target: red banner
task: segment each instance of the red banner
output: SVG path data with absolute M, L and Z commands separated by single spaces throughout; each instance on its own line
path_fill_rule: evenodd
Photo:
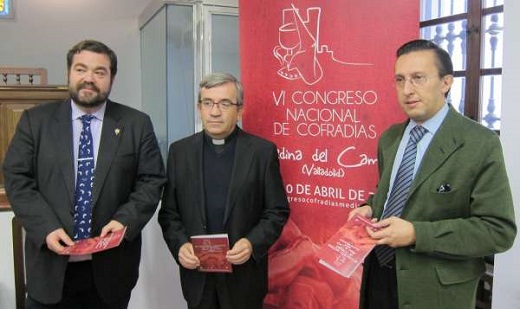
M 349 210 L 361 204 L 375 188 L 377 180 L 377 139 L 390 124 L 405 119 L 398 105 L 393 84 L 393 69 L 396 49 L 403 43 L 418 36 L 419 0 L 384 1 L 378 0 L 351 1 L 241 0 L 240 8 L 241 77 L 245 90 L 245 106 L 243 125 L 247 131 L 267 138 L 277 143 L 283 176 L 291 209 L 291 216 L 278 242 L 270 250 L 269 293 L 265 301 L 265 308 L 357 308 L 358 302 L 361 270 L 356 271 L 352 277 L 346 279 L 320 264 L 314 253 L 345 223 Z

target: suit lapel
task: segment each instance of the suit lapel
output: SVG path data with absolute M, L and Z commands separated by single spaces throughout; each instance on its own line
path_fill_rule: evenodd
M 187 157 L 185 161 L 188 166 L 189 174 L 193 175 L 199 178 L 194 182 L 200 185 L 194 186 L 192 194 L 195 202 L 195 207 L 201 216 L 202 222 L 206 222 L 206 216 L 204 188 L 203 163 L 203 134 L 204 133 L 200 132 L 195 135 L 191 145 L 192 149 L 188 152 L 185 153 Z
M 421 165 L 410 190 L 410 195 L 434 172 L 456 151 L 463 145 L 463 141 L 455 134 L 457 131 L 457 123 L 460 116 L 450 108 L 450 110 L 439 130 L 433 138 L 422 160 Z
M 56 154 L 58 162 L 62 162 L 65 163 L 60 165 L 67 192 L 70 203 L 74 203 L 75 181 L 75 172 L 74 165 L 72 127 L 70 100 L 67 100 L 62 103 L 58 109 L 57 113 L 53 116 L 55 121 L 55 122 L 52 128 L 53 134 L 56 137 L 55 142 L 54 149 L 57 149 Z
M 101 188 L 102 188 L 107 175 L 110 169 L 110 167 L 115 157 L 121 140 L 125 133 L 124 126 L 124 120 L 120 114 L 115 104 L 107 100 L 107 103 L 105 113 L 103 120 L 100 144 L 96 162 L 95 173 L 95 178 L 93 190 L 93 201 L 92 205 L 95 205 L 99 197 Z
M 249 173 L 249 170 L 253 162 L 253 158 L 255 154 L 250 148 L 251 148 L 250 142 L 246 135 L 240 130 L 237 137 L 237 143 L 235 153 L 235 157 L 231 179 L 228 194 L 224 218 L 224 225 L 225 225 L 234 207 L 237 196 L 243 184 L 247 182 L 247 177 Z

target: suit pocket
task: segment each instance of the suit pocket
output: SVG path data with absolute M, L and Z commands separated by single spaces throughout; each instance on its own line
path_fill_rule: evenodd
M 477 260 L 472 260 L 470 261 L 460 261 L 456 262 L 450 261 L 448 265 L 448 263 L 440 264 L 435 267 L 440 283 L 444 285 L 448 285 L 462 283 L 478 279 L 485 271 L 485 266 L 483 261 Z
M 480 277 L 484 271 L 483 261 L 475 260 L 470 261 L 463 261 L 441 265 L 435 267 L 440 283 L 440 287 L 438 295 L 439 308 L 448 309 L 459 309 L 463 308 L 468 309 L 475 308 L 475 293 Z
M 422 218 L 428 218 L 429 221 L 436 221 L 457 218 L 466 218 L 470 215 L 469 202 L 471 193 L 467 184 L 461 183 L 459 179 L 448 178 L 432 177 L 432 179 L 427 180 L 424 185 L 424 191 L 421 186 L 412 197 L 415 201 L 414 205 L 421 205 L 415 209 L 419 212 L 418 216 Z

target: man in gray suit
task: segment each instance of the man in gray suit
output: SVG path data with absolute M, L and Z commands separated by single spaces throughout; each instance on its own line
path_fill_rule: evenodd
M 173 256 L 180 266 L 181 282 L 184 296 L 190 308 L 205 309 L 262 308 L 263 299 L 267 292 L 267 251 L 279 236 L 289 214 L 288 203 L 280 173 L 277 149 L 273 143 L 245 132 L 236 125 L 243 113 L 243 94 L 242 85 L 234 76 L 224 73 L 214 73 L 205 77 L 200 84 L 198 110 L 205 130 L 170 145 L 167 168 L 168 183 L 165 188 L 159 218 L 165 240 Z M 225 257 L 232 264 L 232 273 L 207 273 L 199 271 L 200 260 L 194 253 L 190 237 L 194 235 L 228 233 L 231 248 Z
M 376 230 L 368 230 L 371 237 L 378 240 L 376 249 L 365 259 L 361 295 L 361 308 L 414 308 L 475 309 L 476 291 L 480 276 L 485 272 L 484 257 L 507 250 L 512 246 L 516 233 L 514 209 L 499 138 L 494 132 L 456 112 L 445 100 L 453 81 L 453 67 L 449 54 L 433 43 L 425 40 L 414 40 L 398 48 L 395 66 L 395 84 L 399 103 L 409 120 L 392 126 L 382 134 L 378 146 L 379 183 L 375 195 L 371 196 L 366 204 L 352 211 L 350 215 L 358 214 L 379 219 Z M 409 142 L 417 137 L 418 130 L 426 134 L 419 141 Z M 406 173 L 405 169 L 410 171 L 408 185 L 403 185 Z
M 111 101 L 108 98 L 117 70 L 117 58 L 114 52 L 101 42 L 89 40 L 77 43 L 67 54 L 68 78 L 71 100 L 40 105 L 23 112 L 15 134 L 6 155 L 4 164 L 6 193 L 16 216 L 26 231 L 25 260 L 27 279 L 27 308 L 127 308 L 131 292 L 137 281 L 141 250 L 141 231 L 156 210 L 166 178 L 163 163 L 150 119 L 144 113 Z M 65 247 L 73 245 L 75 239 L 106 235 L 127 227 L 124 241 L 116 248 L 90 255 L 70 256 L 61 254 Z M 85 160 L 90 160 L 94 166 L 88 173 L 94 173 L 85 196 L 78 187 L 84 183 L 76 175 Z M 92 147 L 87 158 L 83 158 L 81 149 L 85 143 Z M 84 203 L 88 199 L 88 208 L 78 207 L 80 198 Z M 81 120 L 87 117 L 90 122 L 89 131 Z M 84 227 L 82 236 L 77 236 L 80 223 Z M 88 131 L 90 136 L 84 144 L 84 133 Z

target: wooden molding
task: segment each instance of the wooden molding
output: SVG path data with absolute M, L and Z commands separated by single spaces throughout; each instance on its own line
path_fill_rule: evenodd
M 47 70 L 44 68 L 37 68 L 15 67 L 0 67 L 0 72 L 1 78 L 0 82 L 4 85 L 47 85 Z

